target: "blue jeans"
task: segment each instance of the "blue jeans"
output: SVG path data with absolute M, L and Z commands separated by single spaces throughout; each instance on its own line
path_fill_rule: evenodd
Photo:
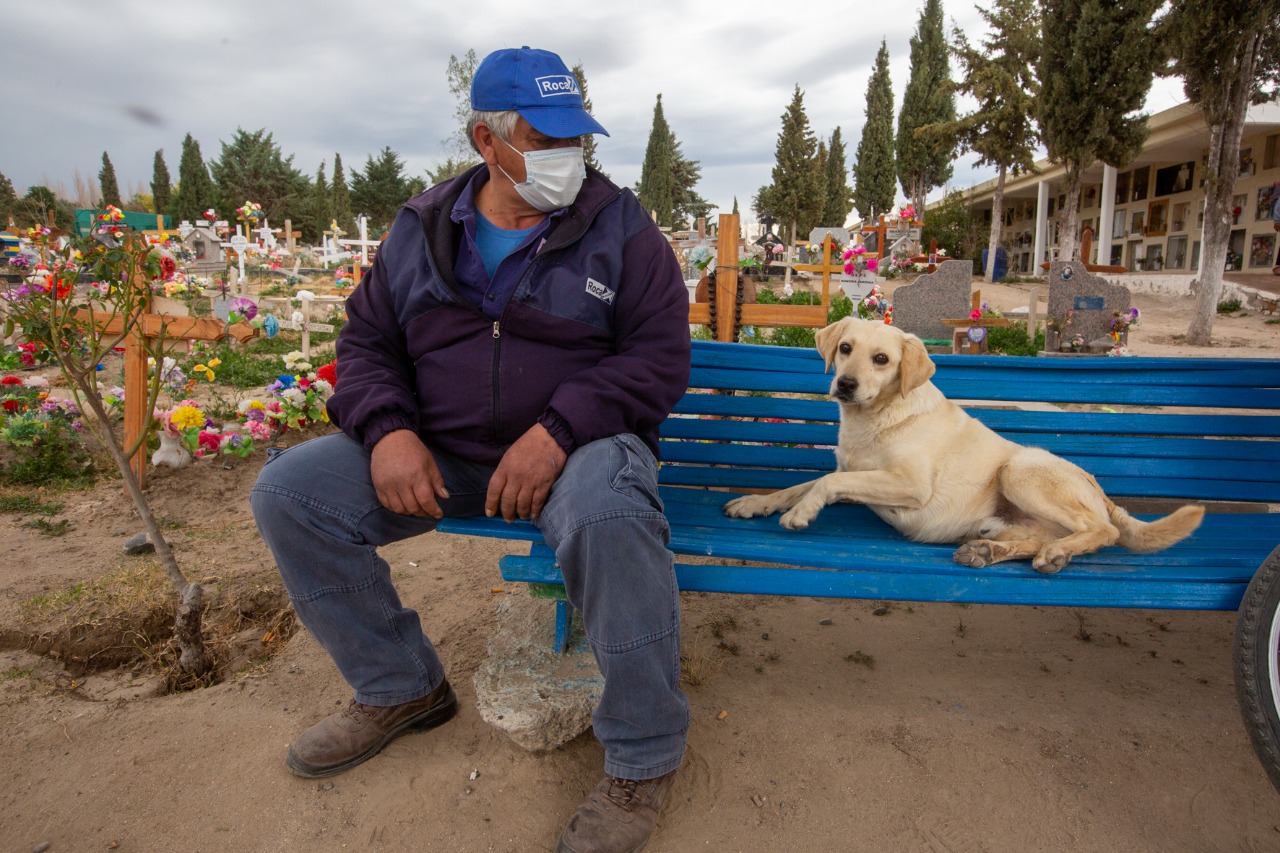
M 605 687 L 593 717 L 594 732 L 605 748 L 605 773 L 619 778 L 648 779 L 674 770 L 682 760 L 689 720 L 688 701 L 679 686 L 679 605 L 667 524 L 657 492 L 657 463 L 648 448 L 634 435 L 621 435 L 582 446 L 571 455 L 536 523 L 558 558 L 571 604 L 582 612 L 586 633 L 605 679 Z M 299 619 L 327 651 L 361 703 L 380 706 L 400 704 L 426 695 L 444 680 L 444 669 L 415 612 L 401 603 L 377 547 L 434 530 L 435 520 L 394 513 L 380 505 L 370 478 L 370 453 L 343 433 L 320 437 L 278 454 L 265 465 L 249 499 L 261 535 L 271 549 Z M 440 504 L 449 517 L 481 514 L 492 468 L 440 453 L 433 454 L 451 497 Z

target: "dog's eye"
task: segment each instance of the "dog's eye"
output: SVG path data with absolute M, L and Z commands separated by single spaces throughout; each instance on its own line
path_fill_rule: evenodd
M 845 342 L 839 345 L 839 351 L 842 355 L 846 355 L 850 354 L 852 350 L 852 344 Z
M 873 363 L 880 365 L 885 365 L 889 363 L 889 357 L 883 353 L 877 353 L 872 358 Z

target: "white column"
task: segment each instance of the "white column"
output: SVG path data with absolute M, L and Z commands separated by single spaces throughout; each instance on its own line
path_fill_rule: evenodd
M 1043 275 L 1040 265 L 1044 260 L 1048 222 L 1048 209 L 1049 187 L 1048 182 L 1042 181 L 1037 184 L 1037 206 L 1035 220 L 1034 246 L 1031 275 Z
M 1101 191 L 1101 201 L 1098 231 L 1095 235 L 1094 244 L 1097 254 L 1095 263 L 1105 265 L 1110 263 L 1110 249 L 1112 242 L 1111 235 L 1115 204 L 1115 187 L 1117 171 L 1115 167 L 1104 164 Z M 1082 259 L 1087 263 L 1091 259 Z

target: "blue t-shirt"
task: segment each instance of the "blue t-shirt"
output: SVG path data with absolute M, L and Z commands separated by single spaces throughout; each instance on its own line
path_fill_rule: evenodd
M 524 229 L 510 230 L 501 228 L 493 224 L 477 210 L 476 215 L 476 232 L 475 241 L 485 269 L 491 280 L 502 260 L 515 251 L 542 223 Z

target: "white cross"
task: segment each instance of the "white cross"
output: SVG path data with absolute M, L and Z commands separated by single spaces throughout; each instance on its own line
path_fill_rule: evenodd
M 311 300 L 307 298 L 301 298 L 301 309 L 294 312 L 290 320 L 280 323 L 281 328 L 302 331 L 302 345 L 301 350 L 304 360 L 310 360 L 310 332 L 314 331 L 331 332 L 335 329 L 332 324 L 313 323 L 308 320 L 311 308 Z
M 354 247 L 358 246 L 360 251 L 361 265 L 366 266 L 370 265 L 369 248 L 377 249 L 380 245 L 380 241 L 374 240 L 369 240 L 367 234 L 367 217 L 361 216 L 358 223 L 359 224 L 360 240 L 337 240 L 341 245 Z

